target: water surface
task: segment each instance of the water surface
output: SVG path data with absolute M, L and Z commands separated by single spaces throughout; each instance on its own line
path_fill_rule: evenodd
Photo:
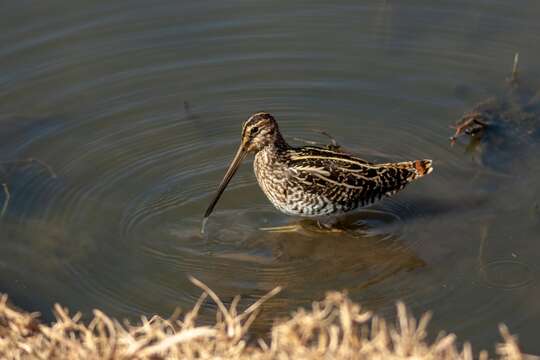
M 540 72 L 536 65 L 540 54 L 540 5 L 534 1 L 447 1 L 298 2 L 242 1 L 118 1 L 7 1 L 1 6 L 4 17 L 0 26 L 0 161 L 36 158 L 53 168 L 56 178 L 40 163 L 4 163 L 0 170 L 11 196 L 5 215 L 0 221 L 0 289 L 27 310 L 38 310 L 51 320 L 50 307 L 55 301 L 86 312 L 99 307 L 113 316 L 137 318 L 140 314 L 170 314 L 175 307 L 189 308 L 201 293 L 186 277 L 195 275 L 228 301 L 236 294 L 244 295 L 245 305 L 279 284 L 286 290 L 271 301 L 257 326 L 263 330 L 270 320 L 323 297 L 326 291 L 347 289 L 353 299 L 391 317 L 395 301 L 402 298 L 417 314 L 432 309 L 435 313 L 432 329 L 456 332 L 461 339 L 472 339 L 475 349 L 488 348 L 498 339 L 497 324 L 504 321 L 518 335 L 525 351 L 540 353 L 536 333 L 540 315 L 538 277 L 540 215 L 538 211 L 540 164 L 533 156 L 512 156 L 504 172 L 479 164 L 459 146 L 449 147 L 450 124 L 475 103 L 501 90 L 511 69 L 513 54 L 519 50 L 522 71 L 534 80 Z M 208 238 L 199 235 L 201 217 L 239 142 L 241 124 L 252 112 L 264 110 L 274 113 L 287 139 L 298 137 L 327 142 L 311 129 L 325 129 L 347 148 L 372 161 L 434 158 L 435 172 L 397 196 L 348 218 L 349 231 L 339 234 L 321 232 L 307 224 L 297 233 L 272 233 L 259 229 L 299 222 L 275 211 L 256 185 L 249 159 L 237 174 L 208 223 Z

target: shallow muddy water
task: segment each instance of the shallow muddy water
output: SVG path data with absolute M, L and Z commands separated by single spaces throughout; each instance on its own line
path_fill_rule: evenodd
M 323 297 L 326 291 L 347 289 L 351 297 L 372 309 L 392 317 L 395 301 L 402 299 L 417 313 L 434 310 L 433 331 L 445 329 L 473 342 L 474 349 L 490 348 L 499 337 L 496 324 L 504 321 L 519 338 L 526 352 L 539 353 L 540 291 L 538 284 L 540 165 L 534 143 L 524 153 L 500 155 L 505 167 L 483 165 L 461 145 L 449 147 L 450 125 L 476 103 L 502 90 L 515 52 L 520 52 L 522 74 L 534 81 L 540 73 L 540 3 L 533 1 L 432 2 L 426 1 L 253 2 L 249 1 L 119 1 L 9 1 L 3 3 L 0 30 L 0 156 L 0 179 L 9 189 L 10 200 L 0 223 L 0 289 L 25 309 L 41 311 L 51 320 L 50 307 L 55 302 L 87 312 L 97 307 L 114 316 L 135 318 L 142 314 L 170 314 L 175 307 L 190 308 L 201 292 L 187 280 L 191 274 L 209 285 L 227 301 L 239 293 L 245 305 L 280 284 L 286 289 L 269 302 L 257 326 L 262 332 L 272 319 Z M 327 141 L 311 129 L 326 129 L 345 147 L 372 161 L 434 159 L 435 172 L 396 196 L 347 218 L 348 230 L 344 233 L 325 233 L 308 223 L 297 233 L 271 233 L 260 228 L 299 223 L 273 209 L 256 184 L 250 160 L 243 165 L 208 222 L 206 239 L 199 234 L 202 215 L 239 142 L 241 124 L 252 113 L 261 109 L 274 113 L 287 139 L 300 138 Z M 41 163 L 12 162 L 32 158 L 48 164 L 56 176 Z M 214 306 L 206 304 L 208 320 Z M 0 191 L 0 207 L 7 195 Z

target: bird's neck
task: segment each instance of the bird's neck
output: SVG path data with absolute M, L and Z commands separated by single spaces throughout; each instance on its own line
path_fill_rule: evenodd
M 282 136 L 278 131 L 274 136 L 272 141 L 262 148 L 256 155 L 259 163 L 268 165 L 277 162 L 281 162 L 282 157 L 287 151 L 290 147 Z
M 279 153 L 280 152 L 289 149 L 290 147 L 281 134 L 278 129 L 274 135 L 274 138 L 272 142 L 268 145 L 267 146 L 267 151 Z

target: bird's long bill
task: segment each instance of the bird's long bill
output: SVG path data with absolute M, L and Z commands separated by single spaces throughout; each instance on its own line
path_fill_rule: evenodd
M 212 212 L 219 199 L 224 191 L 226 187 L 236 172 L 241 162 L 244 158 L 247 153 L 243 143 L 241 144 L 236 153 L 225 175 L 222 180 L 214 197 L 206 211 L 204 215 L 204 219 L 208 218 Z

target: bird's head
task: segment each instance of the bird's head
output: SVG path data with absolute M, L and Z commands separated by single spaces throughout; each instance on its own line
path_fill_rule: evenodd
M 267 146 L 274 143 L 279 135 L 279 129 L 276 120 L 271 114 L 263 112 L 253 114 L 243 125 L 241 147 L 247 152 L 251 152 L 255 153 Z
M 271 114 L 264 112 L 258 112 L 249 117 L 243 125 L 241 142 L 238 149 L 225 174 L 212 201 L 204 214 L 205 219 L 210 215 L 226 187 L 236 172 L 242 161 L 248 153 L 257 153 L 267 146 L 279 143 L 284 143 L 282 138 L 276 121 Z

